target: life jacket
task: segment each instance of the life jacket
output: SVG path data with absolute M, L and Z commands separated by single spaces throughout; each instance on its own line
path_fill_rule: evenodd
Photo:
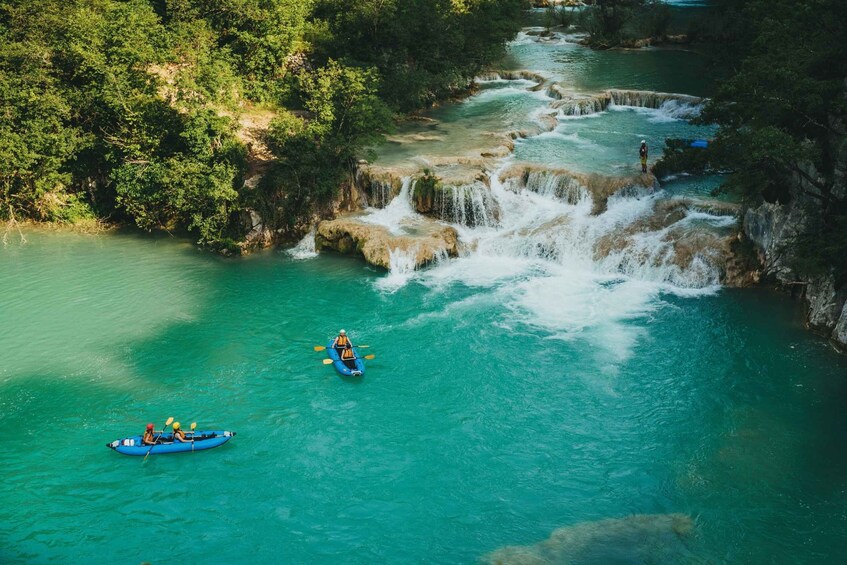
M 348 348 L 350 349 L 345 349 L 342 353 L 341 358 L 345 360 L 355 359 L 355 355 L 354 352 L 352 348 Z
M 155 434 L 151 431 L 149 431 L 149 432 L 145 430 L 143 438 L 143 443 L 149 441 L 155 441 Z
M 185 432 L 181 429 L 174 431 L 174 440 L 177 440 L 178 437 L 181 440 L 185 440 Z
M 339 335 L 336 339 L 335 343 L 335 347 L 345 347 L 350 344 L 349 338 L 345 335 Z

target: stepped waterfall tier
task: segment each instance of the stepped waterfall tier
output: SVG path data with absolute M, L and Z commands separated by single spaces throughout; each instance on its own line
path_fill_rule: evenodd
M 656 145 L 668 135 L 706 136 L 710 128 L 688 124 L 701 110 L 703 97 L 630 89 L 610 89 L 588 94 L 555 81 L 555 73 L 502 70 L 479 76 L 480 92 L 466 101 L 442 108 L 393 135 L 374 165 L 361 164 L 356 175 L 357 190 L 366 196 L 365 209 L 345 217 L 348 238 L 363 243 L 371 232 L 375 242 L 341 246 L 321 238 L 323 246 L 346 252 L 362 252 L 366 245 L 381 248 L 376 264 L 402 270 L 404 285 L 415 279 L 427 280 L 433 273 L 415 270 L 438 263 L 437 274 L 496 249 L 500 262 L 534 262 L 538 265 L 579 265 L 607 276 L 620 275 L 686 292 L 696 289 L 709 291 L 736 274 L 729 258 L 737 212 L 733 207 L 710 208 L 697 202 L 711 200 L 706 193 L 682 196 L 663 188 L 651 174 L 640 174 L 635 167 L 637 139 L 645 135 Z M 440 245 L 423 240 L 440 225 L 455 228 L 459 244 L 448 241 Z M 383 239 L 376 227 L 369 230 L 354 226 L 376 226 L 404 240 L 402 244 Z M 388 258 L 401 255 L 407 260 L 390 262 Z M 422 237 L 417 247 L 409 242 Z

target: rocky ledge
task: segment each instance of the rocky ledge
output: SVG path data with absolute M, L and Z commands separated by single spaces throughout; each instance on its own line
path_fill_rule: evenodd
M 364 223 L 355 216 L 347 216 L 321 222 L 317 226 L 315 238 L 317 250 L 333 250 L 340 253 L 362 255 L 369 264 L 391 269 L 392 257 L 400 253 L 413 263 L 416 269 L 431 263 L 440 257 L 457 257 L 459 248 L 458 233 L 454 228 L 433 222 L 420 227 L 414 235 L 406 234 L 393 234 L 384 226 Z

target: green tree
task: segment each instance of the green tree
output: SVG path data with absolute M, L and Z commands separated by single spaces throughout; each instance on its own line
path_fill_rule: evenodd
M 663 36 L 667 31 L 671 20 L 669 8 L 662 0 L 596 0 L 594 4 L 581 11 L 579 19 L 580 26 L 589 33 L 589 42 L 594 47 L 614 47 L 627 40 Z
M 525 0 L 342 0 L 316 0 L 311 29 L 321 31 L 311 37 L 318 61 L 334 58 L 352 66 L 376 67 L 382 76 L 381 96 L 392 106 L 403 111 L 418 109 L 467 89 L 472 77 L 503 54 L 506 42 L 519 30 Z
M 286 112 L 273 122 L 267 142 L 276 159 L 274 167 L 263 180 L 261 201 L 265 206 L 266 217 L 274 217 L 278 223 L 290 228 L 316 210 L 324 208 L 332 201 L 345 177 L 352 169 L 356 160 L 366 149 L 379 141 L 391 123 L 391 112 L 377 95 L 378 79 L 375 71 L 344 66 L 331 59 L 327 65 L 313 73 L 302 73 L 299 82 L 300 95 L 304 101 L 305 111 L 300 116 Z
M 82 132 L 71 124 L 71 108 L 62 96 L 54 78 L 50 74 L 45 50 L 36 43 L 4 43 L 0 50 L 0 163 L 0 217 L 12 218 L 16 216 L 36 218 L 42 220 L 53 220 L 58 213 L 57 204 L 61 204 L 61 190 L 71 179 L 66 164 L 76 153 L 83 141 Z
M 745 53 L 732 75 L 722 83 L 718 93 L 706 108 L 702 119 L 721 125 L 714 148 L 722 166 L 733 170 L 725 189 L 739 193 L 750 205 L 765 201 L 786 203 L 799 194 L 816 208 L 809 214 L 809 223 L 797 237 L 794 249 L 788 251 L 798 259 L 798 269 L 809 272 L 835 268 L 840 283 L 847 283 L 847 232 L 844 228 L 847 211 L 844 182 L 847 157 L 845 122 L 847 115 L 845 80 L 847 76 L 847 14 L 838 0 L 812 0 L 801 2 L 785 0 L 752 0 L 743 5 L 733 0 L 730 13 L 742 15 L 745 24 L 736 28 L 741 33 L 730 40 Z

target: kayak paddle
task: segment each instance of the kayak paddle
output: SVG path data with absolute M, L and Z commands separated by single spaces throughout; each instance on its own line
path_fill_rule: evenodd
M 194 453 L 194 440 L 193 435 L 197 425 L 196 422 L 193 422 L 190 426 L 190 433 L 192 433 L 192 453 Z
M 154 444 L 150 446 L 150 448 L 144 458 L 143 463 L 146 462 L 147 458 L 151 452 L 156 443 L 163 433 L 166 428 L 171 425 L 174 419 L 173 417 L 169 417 L 166 422 L 161 432 L 158 437 L 154 438 Z
M 327 349 L 327 347 L 325 346 L 315 346 L 313 347 L 314 351 L 323 351 Z M 353 346 L 354 350 L 356 348 L 368 348 L 371 346 L 367 345 L 360 345 L 358 346 Z
M 370 354 L 363 357 L 358 357 L 353 359 L 359 359 L 361 358 L 371 360 L 375 358 L 375 354 Z M 327 365 L 331 364 L 335 361 L 331 359 L 323 359 L 323 364 Z

